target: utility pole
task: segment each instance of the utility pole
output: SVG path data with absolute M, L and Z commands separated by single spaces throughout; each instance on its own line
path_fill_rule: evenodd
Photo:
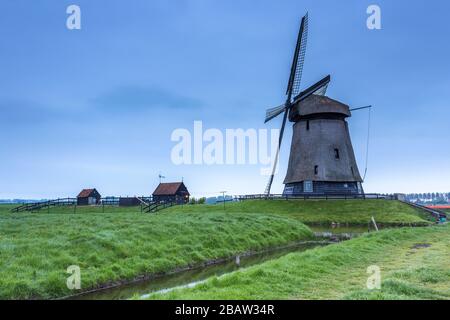
M 223 199 L 223 205 L 225 211 L 225 193 L 226 195 L 227 191 L 222 191 L 219 193 L 222 193 Z

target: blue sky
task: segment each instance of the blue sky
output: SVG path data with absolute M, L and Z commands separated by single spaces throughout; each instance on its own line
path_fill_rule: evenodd
M 265 108 L 282 104 L 300 17 L 308 10 L 310 15 L 309 38 L 302 86 L 308 86 L 329 73 L 333 76 L 327 95 L 352 106 L 373 105 L 368 172 L 364 186 L 367 192 L 417 192 L 450 191 L 450 80 L 449 3 L 444 1 L 285 1 L 189 0 L 167 1 L 58 0 L 24 1 L 2 1 L 0 8 L 0 198 L 47 198 L 73 196 L 83 187 L 95 187 L 104 195 L 148 195 L 158 183 L 158 175 L 161 171 L 169 181 L 184 179 L 192 194 L 211 196 L 225 189 L 231 194 L 259 193 L 264 190 L 267 178 L 259 174 L 260 166 L 251 165 L 229 166 L 175 166 L 170 159 L 172 131 L 177 128 L 192 129 L 194 120 L 202 120 L 205 128 L 278 128 L 282 119 L 273 120 L 268 126 L 263 123 Z M 367 112 L 361 111 L 348 120 L 360 171 L 364 171 L 367 129 Z M 292 129 L 288 126 L 280 160 L 280 173 L 275 179 L 273 192 L 281 192 L 287 164 Z M 80 5 L 82 14 L 82 30 L 66 29 L 66 7 L 71 4 Z M 366 8 L 372 3 L 380 5 L 382 12 L 382 30 L 368 30 Z

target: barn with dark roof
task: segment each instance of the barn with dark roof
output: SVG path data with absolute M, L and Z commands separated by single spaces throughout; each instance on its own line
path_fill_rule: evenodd
M 172 183 L 160 183 L 153 193 L 153 201 L 158 202 L 174 202 L 178 204 L 188 203 L 189 201 L 190 194 L 187 189 L 183 182 L 176 182 Z
M 100 203 L 101 197 L 101 196 L 98 191 L 94 188 L 92 189 L 83 189 L 79 194 L 77 197 L 77 205 L 96 205 Z

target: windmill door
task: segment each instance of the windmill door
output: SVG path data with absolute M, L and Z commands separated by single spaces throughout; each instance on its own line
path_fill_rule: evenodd
M 304 192 L 311 193 L 313 192 L 313 182 L 311 181 L 304 181 Z

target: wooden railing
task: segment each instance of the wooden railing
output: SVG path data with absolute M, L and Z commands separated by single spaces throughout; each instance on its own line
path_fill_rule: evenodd
M 141 208 L 141 212 L 149 213 L 154 212 L 156 212 L 163 209 L 172 207 L 176 205 L 177 205 L 177 203 L 173 201 L 161 201 L 159 202 L 151 202 L 146 205 L 142 205 Z
M 160 202 L 151 202 L 146 205 L 142 205 L 141 208 L 141 212 L 148 213 L 153 213 L 163 209 L 171 207 L 175 205 L 177 205 L 177 203 L 173 201 L 171 202 L 162 201 Z
M 102 198 L 101 197 L 100 204 L 104 205 L 113 206 L 119 206 L 119 201 L 120 197 L 112 197 L 111 196 Z
M 77 203 L 77 199 L 75 198 L 58 198 L 58 199 L 42 201 L 38 202 L 24 204 L 14 208 L 10 211 L 15 212 L 31 211 L 31 212 L 56 206 L 65 206 L 76 205 Z
M 443 217 L 447 218 L 449 215 L 445 212 L 441 210 L 432 208 L 429 208 L 425 206 L 410 202 L 404 201 L 400 201 L 402 202 L 418 209 L 422 210 L 426 212 L 434 218 L 437 219 L 441 219 L 439 218 Z
M 77 206 L 77 198 L 73 198 L 67 197 L 69 198 L 57 198 L 59 199 L 41 201 L 30 203 L 22 204 L 10 210 L 13 212 L 21 212 L 28 211 L 32 212 L 50 208 L 50 207 L 65 206 Z M 120 200 L 121 197 L 116 197 L 108 196 L 100 199 L 98 206 L 102 206 L 104 211 L 104 206 L 119 206 Z M 136 197 L 142 205 L 147 205 L 152 202 L 152 197 L 139 196 L 141 197 Z
M 264 200 L 307 200 L 311 199 L 320 200 L 337 200 L 366 199 L 381 199 L 394 200 L 396 196 L 392 195 L 368 194 L 347 194 L 329 193 L 325 194 L 321 193 L 311 193 L 307 194 L 291 195 L 276 194 L 272 194 L 268 195 L 264 194 L 244 195 L 237 196 L 237 199 L 242 201 L 247 200 L 255 200 L 259 199 Z

